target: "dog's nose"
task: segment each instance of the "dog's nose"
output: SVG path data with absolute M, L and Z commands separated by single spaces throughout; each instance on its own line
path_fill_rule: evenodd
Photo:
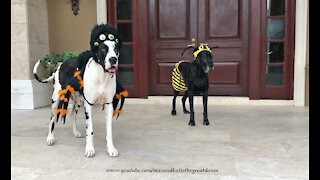
M 116 64 L 117 60 L 117 58 L 115 57 L 111 57 L 109 60 L 110 64 L 112 65 Z

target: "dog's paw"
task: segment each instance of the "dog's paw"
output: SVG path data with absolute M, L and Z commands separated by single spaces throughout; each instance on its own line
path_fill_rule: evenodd
M 206 119 L 203 121 L 203 125 L 208 126 L 210 124 L 208 119 Z
M 54 137 L 51 133 L 51 135 L 48 135 L 47 140 L 47 145 L 50 146 L 54 145 Z
M 195 126 L 195 121 L 189 121 L 189 124 L 187 125 L 194 126 Z
M 190 114 L 190 112 L 186 110 L 183 110 L 184 114 Z
M 76 138 L 82 138 L 82 136 L 80 132 L 76 130 L 74 130 L 73 133 Z
M 172 110 L 171 113 L 171 115 L 176 115 L 176 111 L 174 110 Z
M 110 157 L 118 157 L 119 155 L 119 154 L 116 148 L 112 147 L 108 148 L 107 150 Z
M 93 146 L 91 145 L 86 145 L 85 154 L 86 157 L 90 158 L 95 156 L 95 151 Z

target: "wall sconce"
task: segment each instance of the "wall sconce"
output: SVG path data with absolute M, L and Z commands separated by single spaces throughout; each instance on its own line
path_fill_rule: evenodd
M 73 13 L 75 16 L 78 15 L 79 7 L 79 0 L 71 0 Z

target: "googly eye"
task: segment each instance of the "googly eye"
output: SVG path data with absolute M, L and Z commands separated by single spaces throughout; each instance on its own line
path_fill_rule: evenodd
M 210 50 L 211 49 L 207 46 L 205 46 L 205 48 Z
M 113 40 L 114 39 L 114 35 L 110 34 L 108 36 L 109 40 Z
M 94 42 L 94 46 L 98 46 L 100 44 L 98 42 Z
M 106 37 L 104 34 L 101 34 L 99 37 L 100 40 L 103 41 L 107 38 Z
M 119 43 L 119 40 L 117 39 L 114 41 L 117 43 Z
M 201 46 L 200 44 L 199 49 L 203 49 L 204 48 L 202 44 Z

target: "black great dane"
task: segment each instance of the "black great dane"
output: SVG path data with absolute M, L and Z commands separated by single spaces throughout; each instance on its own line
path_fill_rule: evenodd
M 216 46 L 209 48 L 207 44 L 201 44 L 197 47 L 194 45 L 190 45 L 183 51 L 182 55 L 187 49 L 192 48 L 194 49 L 193 53 L 194 57 L 194 62 L 179 61 L 175 66 L 173 70 L 172 77 L 172 84 L 174 91 L 174 96 L 172 102 L 172 108 L 171 115 L 176 115 L 176 98 L 180 91 L 184 91 L 184 94 L 182 98 L 183 112 L 186 114 L 190 114 L 190 119 L 188 125 L 195 126 L 194 114 L 193 101 L 193 96 L 202 93 L 203 95 L 203 125 L 209 125 L 209 122 L 207 114 L 208 89 L 209 88 L 208 75 L 208 71 L 213 71 L 214 67 L 211 48 L 219 48 Z M 189 98 L 190 112 L 186 110 L 185 103 L 188 96 Z

